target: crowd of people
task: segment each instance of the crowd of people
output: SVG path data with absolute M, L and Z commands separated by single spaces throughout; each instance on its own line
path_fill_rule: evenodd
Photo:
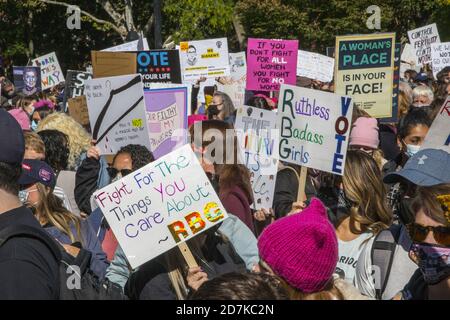
M 205 156 L 200 158 L 201 165 L 229 215 L 224 222 L 187 241 L 199 267 L 189 267 L 177 247 L 133 270 L 126 256 L 93 197 L 94 192 L 156 160 L 151 151 L 140 145 L 128 144 L 111 158 L 103 156 L 90 135 L 90 127 L 83 127 L 67 114 L 63 105 L 63 86 L 56 86 L 50 91 L 26 96 L 16 90 L 13 83 L 5 76 L 1 76 L 0 127 L 0 299 L 61 299 L 61 261 L 84 259 L 86 273 L 109 289 L 103 294 L 127 299 L 176 300 L 192 299 L 247 300 L 269 299 L 278 300 L 387 300 L 450 299 L 450 154 L 443 150 L 421 148 L 432 122 L 450 92 L 450 67 L 445 67 L 434 81 L 431 73 L 408 70 L 400 80 L 397 123 L 382 123 L 355 105 L 344 176 L 308 169 L 305 201 L 297 201 L 301 167 L 292 164 L 279 163 L 272 208 L 254 210 L 249 170 L 236 158 L 237 152 L 224 155 L 225 162 L 217 163 L 208 156 L 212 144 L 222 143 L 225 151 L 227 141 L 205 134 L 211 128 L 224 133 L 233 128 L 237 110 L 229 96 L 213 87 L 205 89 L 205 104 L 199 104 L 196 98 L 202 78 L 193 85 L 191 111 L 203 120 L 190 125 L 191 137 L 200 133 L 201 141 L 191 140 L 192 149 Z M 276 98 L 260 92 L 247 92 L 247 105 L 276 112 Z M 333 84 L 299 78 L 298 86 L 333 92 Z M 58 252 L 50 244 L 53 240 Z

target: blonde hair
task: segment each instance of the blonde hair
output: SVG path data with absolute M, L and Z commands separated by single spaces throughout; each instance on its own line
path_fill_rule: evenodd
M 37 153 L 45 154 L 45 145 L 40 136 L 37 134 L 33 132 L 29 131 L 25 131 L 24 133 L 25 147 L 26 150 L 32 150 L 36 152 Z
M 64 208 L 61 199 L 54 195 L 52 190 L 40 183 L 37 183 L 36 186 L 40 196 L 41 201 L 36 205 L 36 209 L 40 223 L 43 225 L 47 223 L 50 223 L 69 237 L 72 243 L 79 241 L 84 244 L 81 234 L 81 220 L 76 216 Z M 71 227 L 72 223 L 75 228 L 76 234 L 72 233 Z
M 405 91 L 400 91 L 398 97 L 399 97 L 398 102 L 398 117 L 399 119 L 404 117 L 408 112 L 410 105 L 411 107 L 412 102 L 410 98 Z
M 301 291 L 291 286 L 282 278 L 278 277 L 279 281 L 280 281 L 282 286 L 287 293 L 289 300 L 346 300 L 343 294 L 336 285 L 335 282 L 336 281 L 333 277 L 322 290 L 317 292 L 307 293 Z
M 450 195 L 450 183 L 449 183 L 426 187 L 419 187 L 416 191 L 416 195 L 412 203 L 412 210 L 416 213 L 421 209 L 423 209 L 424 213 L 432 219 L 437 222 L 442 224 L 446 226 L 450 226 L 450 217 L 446 219 L 445 212 L 443 206 L 437 199 L 438 196 L 446 195 Z
M 345 195 L 352 204 L 350 211 L 350 226 L 354 225 L 355 221 L 359 223 L 361 227 L 361 232 L 370 231 L 376 235 L 382 230 L 387 228 L 391 225 L 393 218 L 392 213 L 388 207 L 386 201 L 386 190 L 381 178 L 381 171 L 375 160 L 369 155 L 362 151 L 354 150 L 349 150 L 347 154 L 345 170 L 343 178 L 343 184 Z
M 39 122 L 38 131 L 54 129 L 64 133 L 68 136 L 70 154 L 68 160 L 68 170 L 75 170 L 79 165 L 80 158 L 81 154 L 87 151 L 91 144 L 91 137 L 83 127 L 71 117 L 61 112 L 57 112 L 47 116 L 46 118 Z

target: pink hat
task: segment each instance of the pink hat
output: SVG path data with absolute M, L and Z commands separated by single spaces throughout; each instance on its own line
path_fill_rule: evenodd
M 193 124 L 200 121 L 204 121 L 208 119 L 207 116 L 198 114 L 193 114 L 195 115 L 189 115 L 188 118 L 188 127 L 189 127 Z
M 19 108 L 15 109 L 13 109 L 9 111 L 8 111 L 16 120 L 19 124 L 22 129 L 22 130 L 27 131 L 31 130 L 30 125 L 30 120 L 28 115 L 23 109 Z
M 313 198 L 309 206 L 299 213 L 279 219 L 265 229 L 258 240 L 258 245 L 260 256 L 272 269 L 276 274 L 284 279 L 292 286 L 306 293 L 317 292 L 323 289 L 331 278 L 335 270 L 338 259 L 338 244 L 334 226 L 329 222 L 326 209 L 320 200 Z
M 379 138 L 377 120 L 374 118 L 362 117 L 356 118 L 356 120 L 351 131 L 350 136 L 349 145 L 355 145 L 369 147 L 373 149 L 377 149 L 379 144 Z

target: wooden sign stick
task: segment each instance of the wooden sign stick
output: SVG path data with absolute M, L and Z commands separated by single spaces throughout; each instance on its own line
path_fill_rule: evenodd
M 299 180 L 299 187 L 297 197 L 297 201 L 299 202 L 303 202 L 307 200 L 306 194 L 305 192 L 307 173 L 307 167 L 302 166 L 301 168 Z
M 184 242 L 177 245 L 182 254 L 189 268 L 197 267 L 198 265 L 191 251 L 186 243 L 187 242 Z

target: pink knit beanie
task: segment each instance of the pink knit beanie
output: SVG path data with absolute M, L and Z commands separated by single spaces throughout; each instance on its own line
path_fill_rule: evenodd
M 351 131 L 350 136 L 349 144 L 352 145 L 364 146 L 369 147 L 373 149 L 377 149 L 379 144 L 379 138 L 377 120 L 374 118 L 363 117 L 359 117 L 355 122 Z
M 313 198 L 309 206 L 299 213 L 279 219 L 265 229 L 258 240 L 258 246 L 261 259 L 267 263 L 277 275 L 281 277 L 294 287 L 305 293 L 309 293 L 321 291 L 332 277 L 338 260 L 338 244 L 335 229 L 328 219 L 326 209 L 320 200 Z

